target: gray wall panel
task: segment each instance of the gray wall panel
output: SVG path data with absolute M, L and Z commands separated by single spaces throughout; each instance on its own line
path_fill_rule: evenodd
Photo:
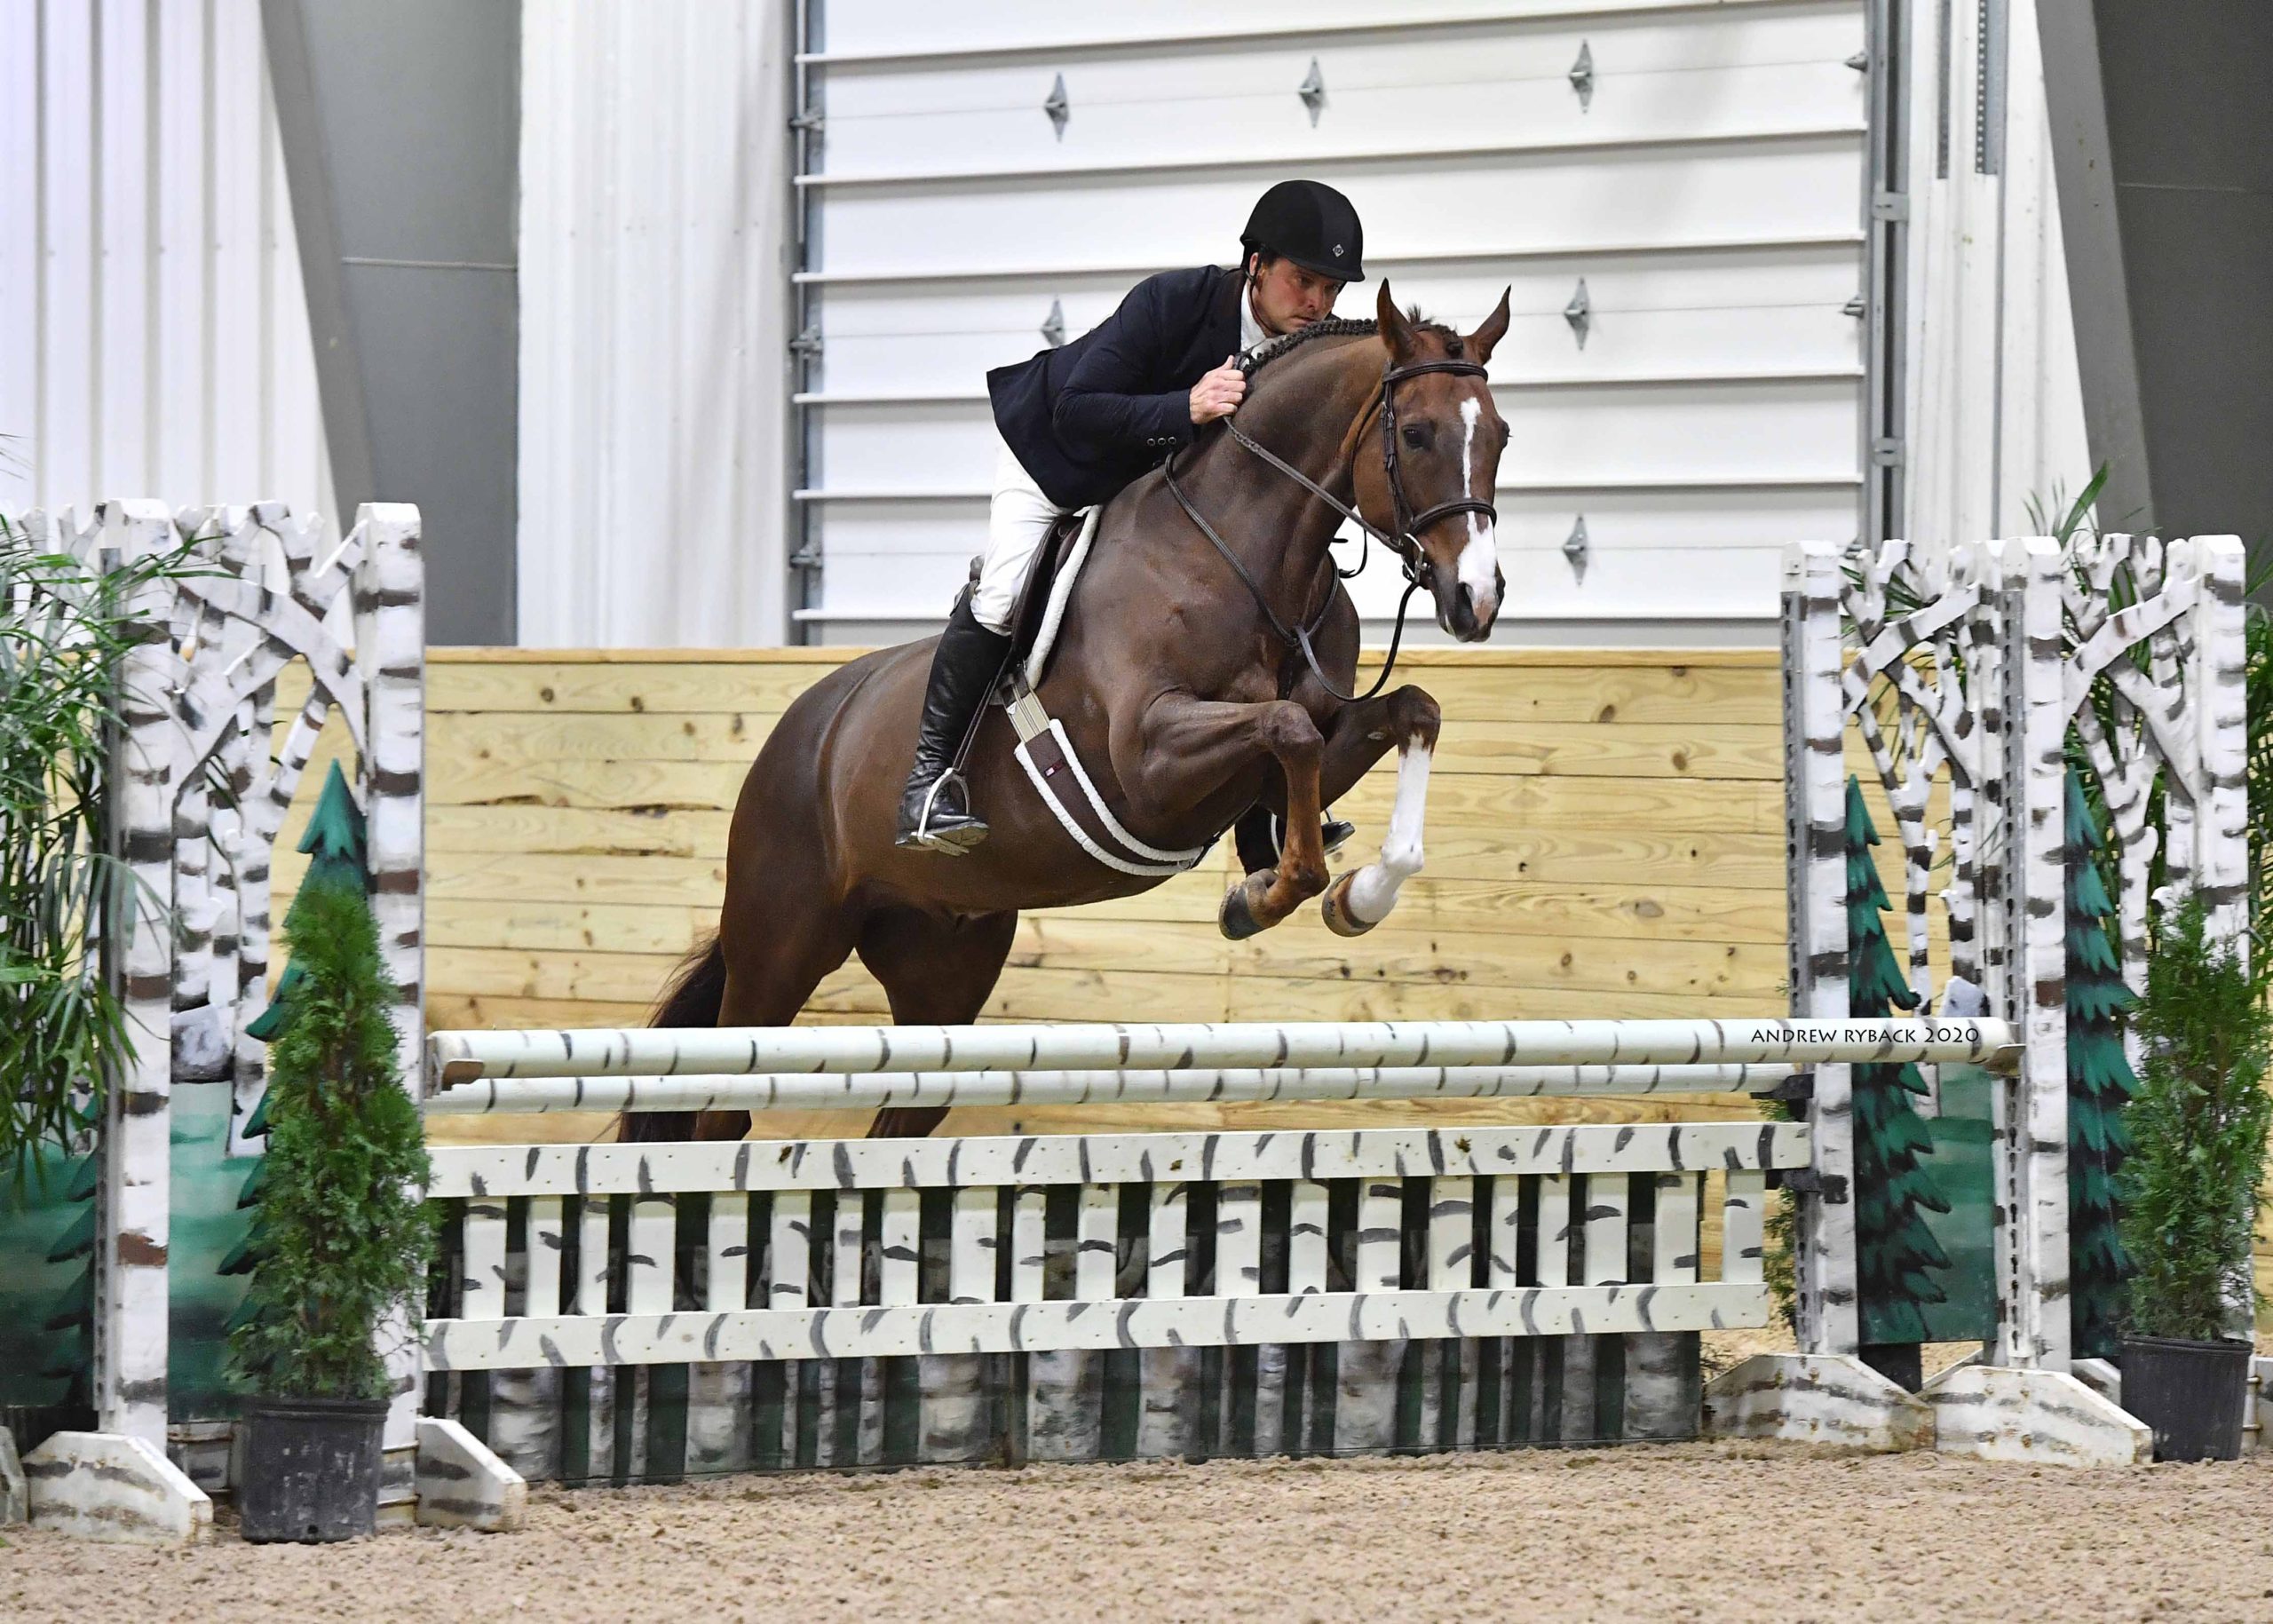
M 2062 4 L 2043 8 L 2055 134 L 2066 142 L 2060 175 L 2079 345 L 2093 422 L 2094 456 L 2128 473 L 2124 418 L 2134 416 L 2146 477 L 2113 481 L 2103 522 L 2173 533 L 2236 532 L 2255 545 L 2273 538 L 2273 466 L 2263 448 L 2273 430 L 2273 307 L 2266 269 L 2273 245 L 2273 145 L 2264 138 L 2265 66 L 2273 59 L 2273 6 L 2254 0 L 2098 0 L 2089 8 Z M 2111 198 L 2117 230 L 2103 226 Z M 2097 71 L 2053 71 L 2081 63 Z
M 516 257 L 519 0 L 265 0 L 264 12 L 309 293 L 338 498 L 344 508 L 369 498 L 416 503 L 424 514 L 431 640 L 440 645 L 514 640 L 518 327 Z

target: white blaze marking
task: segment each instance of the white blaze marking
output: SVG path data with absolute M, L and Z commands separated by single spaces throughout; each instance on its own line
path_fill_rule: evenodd
M 1413 739 L 1401 749 L 1396 795 L 1389 827 L 1378 861 L 1362 867 L 1352 878 L 1345 899 L 1350 914 L 1363 923 L 1379 923 L 1394 907 L 1401 884 L 1423 867 L 1422 837 L 1430 759 L 1430 749 Z
M 1457 577 L 1468 591 L 1480 617 L 1497 605 L 1496 539 L 1492 521 L 1471 511 L 1466 516 L 1469 537 L 1458 559 Z M 1460 410 L 1464 428 L 1462 455 L 1462 498 L 1470 495 L 1473 444 L 1480 417 L 1481 400 L 1472 397 L 1462 400 Z

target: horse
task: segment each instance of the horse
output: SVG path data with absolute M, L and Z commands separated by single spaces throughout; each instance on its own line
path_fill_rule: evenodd
M 1356 936 L 1388 917 L 1403 883 L 1421 868 L 1429 763 L 1440 733 L 1439 705 L 1416 685 L 1355 693 L 1360 624 L 1329 545 L 1346 514 L 1398 552 L 1413 592 L 1429 590 L 1440 627 L 1464 642 L 1488 637 L 1502 598 L 1491 495 L 1508 432 L 1485 381 L 1485 364 L 1509 323 L 1508 297 L 1469 335 L 1398 310 L 1384 281 L 1372 321 L 1328 318 L 1257 347 L 1244 405 L 1105 505 L 1037 696 L 1065 730 L 1115 818 L 1142 841 L 1163 849 L 1205 847 L 1257 804 L 1277 812 L 1286 833 L 1276 860 L 1232 884 L 1218 922 L 1235 939 L 1277 924 L 1313 897 L 1332 930 Z M 969 1024 L 979 1015 L 1009 956 L 1019 913 L 1136 895 L 1162 879 L 1107 867 L 1068 835 L 1025 776 L 1005 720 L 982 711 L 964 773 L 993 833 L 960 858 L 895 846 L 895 816 L 933 646 L 929 639 L 865 654 L 816 682 L 788 708 L 747 773 L 732 821 L 720 928 L 681 965 L 653 1017 L 661 1027 L 788 1025 L 821 980 L 856 952 L 886 992 L 895 1024 Z M 1321 808 L 1344 794 L 1393 746 L 1400 752 L 1394 805 L 1377 861 L 1334 878 L 1320 841 Z M 627 1113 L 621 1137 L 643 1141 L 745 1137 L 748 1112 Z M 945 1107 L 881 1110 L 871 1136 L 927 1135 Z

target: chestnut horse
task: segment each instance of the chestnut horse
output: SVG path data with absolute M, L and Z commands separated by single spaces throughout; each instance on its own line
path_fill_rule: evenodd
M 1272 926 L 1321 892 L 1328 925 L 1356 935 L 1388 916 L 1402 882 L 1421 867 L 1423 804 L 1440 708 L 1417 685 L 1353 698 L 1360 624 L 1328 546 L 1350 506 L 1433 595 L 1438 624 L 1463 641 L 1488 637 L 1501 602 L 1490 497 L 1506 435 L 1483 371 L 1509 321 L 1507 297 L 1477 330 L 1465 336 L 1398 312 L 1384 282 L 1374 322 L 1328 319 L 1259 348 L 1237 422 L 1208 430 L 1167 467 L 1141 477 L 1105 508 L 1038 696 L 1059 720 L 1113 812 L 1137 839 L 1164 849 L 1206 846 L 1258 804 L 1279 812 L 1287 836 L 1278 860 L 1231 887 L 1220 923 L 1234 937 Z M 821 980 L 855 952 L 885 989 L 897 1024 L 967 1024 L 978 1017 L 1010 951 L 1018 913 L 1136 894 L 1161 882 L 1106 867 L 1069 837 L 1016 762 L 1008 719 L 989 715 L 978 729 L 965 772 L 992 835 L 960 859 L 894 845 L 895 816 L 932 650 L 931 640 L 871 653 L 828 674 L 788 708 L 746 778 L 732 824 L 719 934 L 684 965 L 655 1019 L 662 1026 L 787 1025 Z M 1321 808 L 1347 793 L 1393 744 L 1401 752 L 1394 808 L 1377 862 L 1333 879 L 1319 837 Z M 645 1140 L 743 1137 L 749 1114 L 729 1111 L 628 1115 L 622 1136 Z M 945 1108 L 881 1111 L 873 1132 L 928 1134 Z

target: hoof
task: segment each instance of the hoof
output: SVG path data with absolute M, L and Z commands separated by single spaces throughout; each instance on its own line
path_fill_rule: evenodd
M 1274 876 L 1271 871 L 1264 870 L 1235 883 L 1228 890 L 1219 910 L 1219 928 L 1226 939 L 1239 940 L 1253 937 L 1267 927 L 1265 922 L 1258 919 L 1254 911 L 1254 899 L 1268 888 Z
M 1350 938 L 1360 936 L 1371 931 L 1379 922 L 1367 923 L 1358 918 L 1348 908 L 1347 893 L 1357 871 L 1353 870 L 1335 880 L 1323 894 L 1320 903 L 1321 916 L 1327 928 L 1336 935 Z

